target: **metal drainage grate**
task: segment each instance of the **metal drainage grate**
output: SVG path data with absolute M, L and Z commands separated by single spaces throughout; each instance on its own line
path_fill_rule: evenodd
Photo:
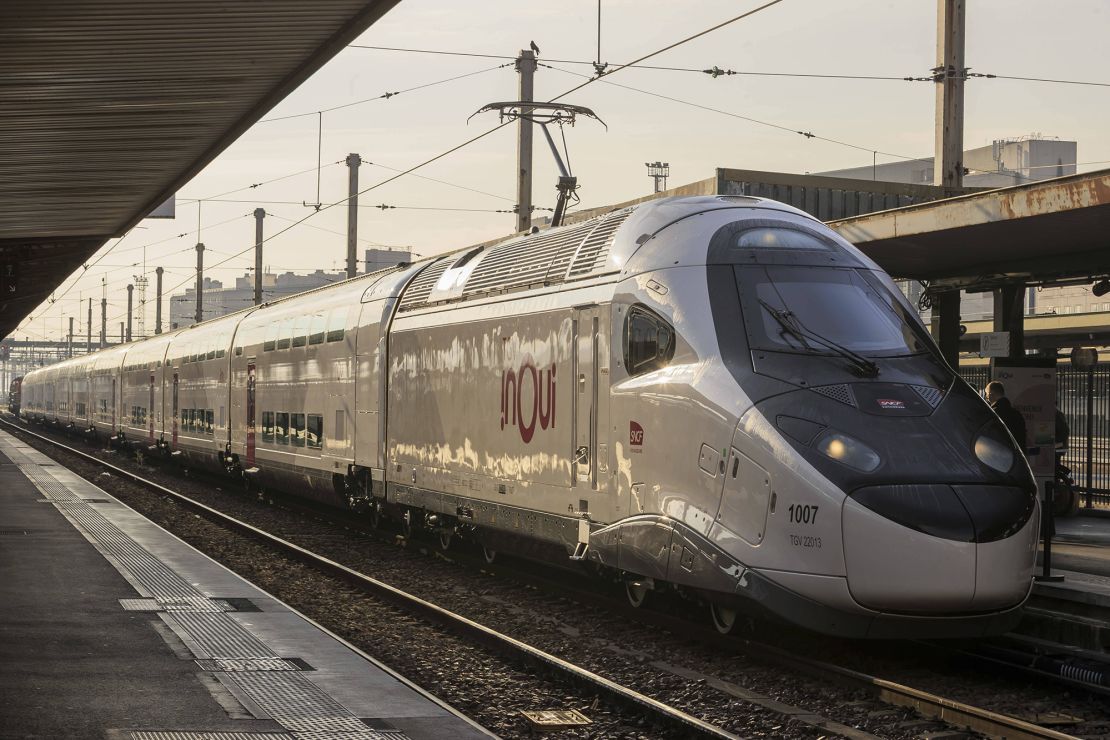
M 254 733 L 250 732 L 215 732 L 193 731 L 130 731 L 130 740 L 292 740 L 293 736 L 287 733 L 269 732 Z
M 195 661 L 203 670 L 220 672 L 273 671 L 299 671 L 303 668 L 294 661 L 278 658 L 215 658 L 211 659 L 199 659 Z

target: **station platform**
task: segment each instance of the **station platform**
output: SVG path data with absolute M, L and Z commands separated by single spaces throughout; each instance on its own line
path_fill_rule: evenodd
M 94 485 L 7 434 L 0 432 L 0 738 L 104 737 L 114 740 L 266 740 L 343 738 L 385 740 L 494 737 L 486 730 L 135 512 Z

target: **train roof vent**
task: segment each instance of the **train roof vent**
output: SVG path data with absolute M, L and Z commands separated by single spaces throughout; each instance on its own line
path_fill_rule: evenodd
M 567 272 L 567 279 L 571 279 L 589 274 L 604 268 L 616 231 L 631 213 L 633 209 L 625 209 L 604 216 L 582 243 L 575 254 Z
M 405 290 L 398 307 L 399 311 L 409 310 L 425 303 L 442 275 L 447 269 L 458 257 L 457 255 L 449 255 L 437 260 L 420 271 Z

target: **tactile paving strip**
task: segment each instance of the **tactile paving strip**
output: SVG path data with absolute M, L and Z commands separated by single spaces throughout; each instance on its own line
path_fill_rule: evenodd
M 296 671 L 301 670 L 299 666 L 290 661 L 274 658 L 217 658 L 215 659 L 200 659 L 196 661 L 204 670 L 226 672 L 261 671 Z
M 252 697 L 266 713 L 285 728 L 294 732 L 329 732 L 358 733 L 373 732 L 366 725 L 300 672 L 238 672 L 226 674 L 228 678 Z

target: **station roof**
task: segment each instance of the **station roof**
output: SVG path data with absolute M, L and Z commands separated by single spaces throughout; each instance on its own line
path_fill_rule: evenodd
M 1100 170 L 898 208 L 829 222 L 830 226 L 896 277 L 926 280 L 953 286 L 986 286 L 1008 282 L 1033 283 L 1110 274 L 1110 170 Z
M 48 2 L 0 3 L 0 213 L 0 338 L 6 335 L 51 291 L 109 238 L 122 235 L 193 177 L 262 116 L 399 1 L 395 0 L 270 0 L 264 3 L 237 3 L 224 0 L 52 0 Z

